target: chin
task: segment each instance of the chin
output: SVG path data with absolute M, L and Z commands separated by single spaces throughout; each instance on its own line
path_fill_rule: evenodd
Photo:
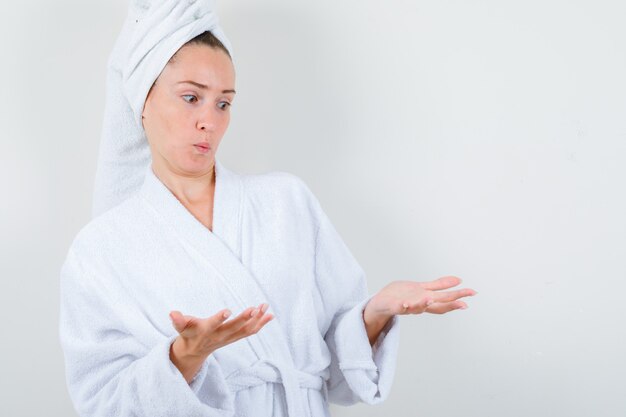
M 181 167 L 183 171 L 193 173 L 202 173 L 214 168 L 215 161 L 213 156 L 208 156 L 201 161 L 198 160 L 188 161 L 184 164 Z

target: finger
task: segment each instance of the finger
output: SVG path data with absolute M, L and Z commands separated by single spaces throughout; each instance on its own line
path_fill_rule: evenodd
M 251 314 L 250 312 L 250 317 L 253 318 L 255 318 L 263 315 L 267 309 L 268 307 L 269 306 L 265 303 L 261 303 L 259 306 L 252 310 Z
M 271 313 L 266 313 L 267 307 L 259 312 L 256 316 L 243 326 L 241 330 L 247 334 L 247 335 L 255 333 L 266 324 L 274 317 Z
M 447 302 L 451 302 L 463 297 L 472 296 L 476 294 L 475 290 L 469 289 L 463 289 L 459 290 L 442 292 L 433 292 L 433 294 L 435 301 L 440 303 Z
M 402 306 L 405 314 L 419 314 L 424 312 L 427 308 L 429 306 L 434 302 L 433 295 L 428 295 L 417 302 L 404 302 Z
M 264 303 L 259 306 L 259 307 L 254 309 L 251 313 L 251 318 L 238 330 L 245 333 L 250 333 L 250 331 L 258 326 L 260 322 L 264 320 L 267 315 L 265 314 L 269 306 Z
M 169 314 L 173 326 L 178 333 L 180 333 L 184 327 L 185 323 L 183 316 L 182 318 L 182 313 L 178 311 L 171 311 Z
M 275 317 L 269 313 L 264 315 L 262 320 L 259 320 L 258 325 L 250 329 L 243 328 L 236 332 L 229 335 L 227 339 L 224 341 L 224 345 L 226 345 L 256 333 L 264 326 Z
M 251 320 L 243 326 L 237 331 L 230 336 L 236 340 L 255 334 L 270 321 L 275 317 L 271 313 L 266 314 L 260 313 L 252 320 Z
M 264 315 L 262 319 L 259 320 L 257 325 L 251 330 L 251 334 L 256 334 L 261 329 L 270 321 L 275 317 L 273 315 L 269 313 Z
M 209 329 L 214 330 L 218 328 L 223 323 L 232 315 L 232 312 L 228 309 L 223 309 L 214 315 L 208 318 L 207 322 Z
M 459 285 L 462 281 L 461 279 L 455 276 L 445 276 L 435 280 L 427 282 L 421 283 L 422 288 L 429 290 L 434 290 L 432 291 L 446 289 Z
M 252 307 L 248 307 L 240 313 L 235 317 L 233 317 L 229 320 L 220 325 L 218 329 L 220 331 L 228 331 L 231 329 L 240 327 L 251 318 L 250 315 L 254 308 Z
M 236 332 L 244 326 L 251 320 L 255 318 L 257 313 L 260 311 L 260 307 L 264 306 L 262 303 L 258 308 L 250 307 L 245 310 L 236 317 L 229 321 L 221 325 L 218 330 L 222 333 L 227 334 Z M 268 308 L 265 306 L 263 312 Z
M 243 324 L 237 331 L 242 331 L 246 332 L 250 329 L 256 326 L 259 322 L 261 320 L 265 317 L 265 313 L 267 312 L 269 305 L 263 302 L 259 307 L 253 309 L 251 313 L 250 312 L 250 317 L 248 321 Z
M 183 315 L 180 311 L 175 310 L 170 312 L 170 317 L 172 321 L 173 326 L 179 334 L 185 330 L 194 326 L 196 322 L 196 318 L 192 316 Z
M 258 325 L 259 328 L 261 328 L 270 321 L 274 318 L 274 315 L 270 313 L 265 312 L 265 314 L 260 317 Z
M 467 304 L 461 301 L 453 301 L 455 302 L 441 303 L 434 303 L 427 308 L 425 312 L 436 314 L 443 314 L 454 310 L 463 309 L 467 309 Z

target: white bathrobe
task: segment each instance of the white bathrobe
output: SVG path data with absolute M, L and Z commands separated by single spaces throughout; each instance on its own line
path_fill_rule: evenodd
M 348 405 L 360 401 L 372 404 L 383 401 L 390 391 L 395 369 L 399 335 L 397 316 L 390 320 L 372 348 L 369 343 L 361 314 L 369 298 L 364 272 L 338 234 L 309 188 L 299 177 L 285 172 L 245 175 L 228 171 L 216 158 L 213 232 L 201 224 L 175 197 L 148 166 L 143 185 L 137 194 L 97 217 L 79 231 L 71 246 L 61 272 L 60 340 L 64 352 L 69 393 L 80 417 L 293 416 L 329 417 L 328 402 Z M 167 314 L 173 310 L 203 318 L 229 307 L 235 316 L 246 308 L 269 302 L 269 312 L 276 316 L 257 333 L 211 353 L 189 385 L 169 358 L 169 348 L 177 335 Z

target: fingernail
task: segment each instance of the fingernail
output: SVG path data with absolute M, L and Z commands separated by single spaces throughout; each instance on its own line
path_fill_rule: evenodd
M 262 312 L 265 313 L 266 309 L 267 311 L 268 305 L 269 304 L 263 304 L 262 308 L 261 309 Z
M 258 307 L 257 309 L 256 307 L 251 313 L 250 317 L 251 316 L 252 317 L 256 316 L 259 311 Z
M 459 308 L 461 309 L 467 309 L 467 305 L 464 305 Z
M 228 318 L 231 314 L 231 312 L 229 311 L 227 311 L 223 313 L 223 317 L 226 318 Z

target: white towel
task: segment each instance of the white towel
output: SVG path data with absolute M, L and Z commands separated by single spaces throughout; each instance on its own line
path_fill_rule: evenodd
M 205 31 L 210 31 L 222 42 L 233 58 L 232 47 L 219 24 L 214 0 L 131 0 L 126 20 L 108 61 L 106 85 L 106 100 L 93 199 L 92 216 L 97 216 L 122 202 L 139 190 L 144 178 L 144 174 L 151 159 L 148 143 L 142 126 L 141 115 L 148 91 L 171 57 L 183 44 Z

